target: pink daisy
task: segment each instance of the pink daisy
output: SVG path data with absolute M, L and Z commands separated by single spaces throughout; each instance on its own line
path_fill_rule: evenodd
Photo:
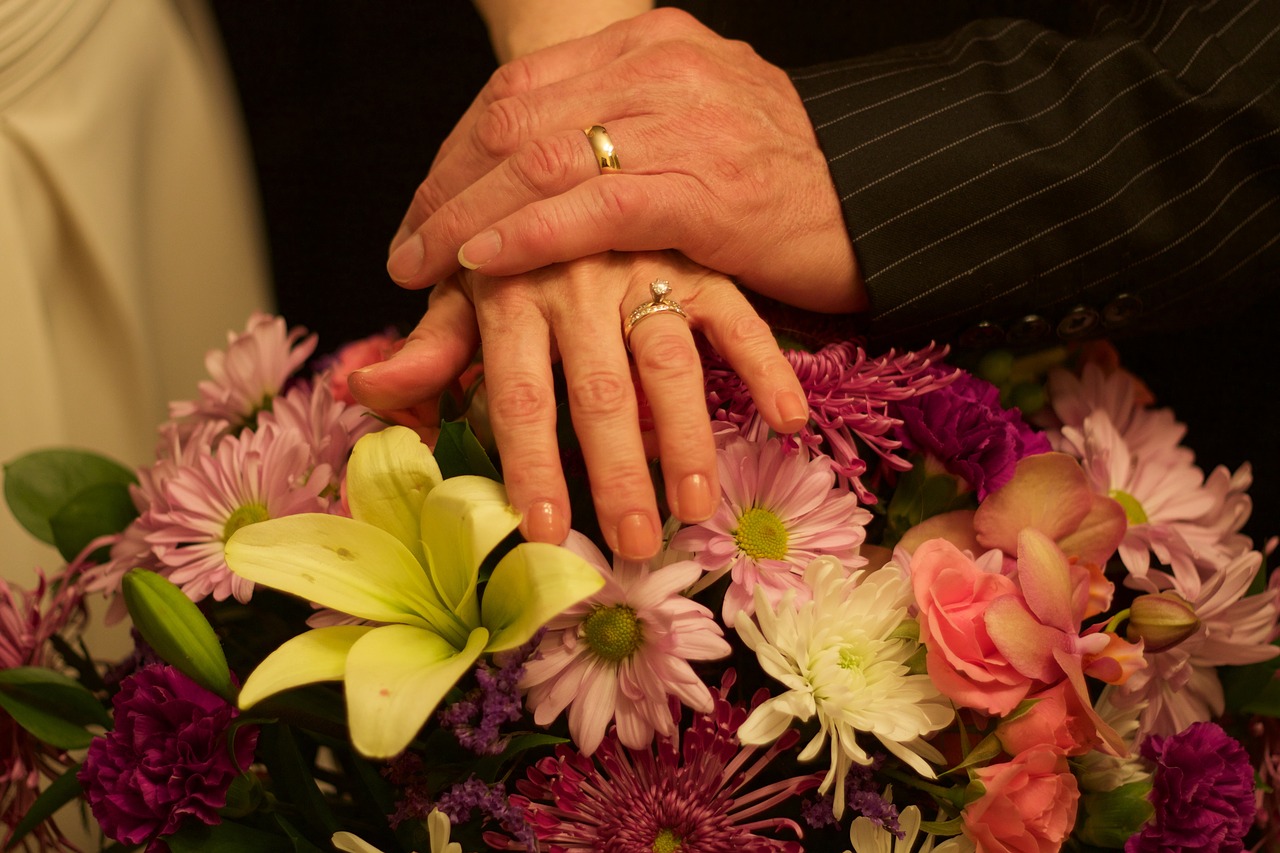
M 358 404 L 348 404 L 334 397 L 332 386 L 322 378 L 314 383 L 301 383 L 273 401 L 270 411 L 264 411 L 259 418 L 260 424 L 271 424 L 281 431 L 295 433 L 304 437 L 311 449 L 313 463 L 318 466 L 326 466 L 329 472 L 329 484 L 324 493 L 326 498 L 337 499 L 345 475 L 347 462 L 357 439 L 384 426 L 369 410 Z M 335 499 L 332 508 L 336 512 L 343 504 Z
M 689 664 L 689 660 L 712 660 L 727 656 L 731 650 L 708 609 L 680 594 L 702 574 L 700 565 L 685 560 L 654 569 L 644 564 L 617 559 L 611 572 L 601 552 L 584 537 L 573 534 L 565 545 L 594 564 L 606 580 L 602 590 L 549 622 L 536 654 L 528 663 L 519 687 L 528 691 L 527 702 L 538 725 L 549 725 L 568 707 L 568 724 L 573 740 L 586 756 L 592 754 L 601 742 L 611 718 L 615 721 L 620 741 L 634 749 L 646 748 L 656 732 L 670 738 L 676 730 L 668 706 L 669 695 L 704 714 L 712 709 L 711 693 Z
M 775 607 L 787 591 L 794 591 L 800 604 L 810 595 L 802 577 L 806 566 L 818 556 L 833 556 L 849 571 L 867 563 L 857 552 L 865 537 L 865 526 L 872 517 L 852 493 L 837 487 L 830 457 L 812 456 L 802 448 L 789 452 L 779 438 L 753 442 L 731 434 L 718 451 L 718 469 L 724 499 L 712 517 L 704 522 L 684 528 L 671 541 L 672 550 L 692 552 L 696 561 L 710 574 L 699 586 L 703 588 L 727 573 L 732 579 L 723 601 L 722 618 L 730 628 L 739 612 L 754 613 L 754 590 L 760 586 Z
M 1149 434 L 1140 453 L 1116 430 L 1106 411 L 1098 410 L 1086 416 L 1080 428 L 1064 426 L 1054 445 L 1080 460 L 1093 491 L 1114 498 L 1124 508 L 1129 524 L 1118 552 L 1131 575 L 1140 579 L 1149 572 L 1152 553 L 1186 583 L 1196 575 L 1195 562 L 1220 565 L 1233 555 L 1219 548 L 1214 534 L 1209 534 L 1204 519 L 1214 519 L 1220 514 L 1227 492 L 1206 490 L 1203 472 L 1195 466 L 1192 451 L 1178 445 L 1182 425 L 1168 421 L 1162 432 Z
M 1177 645 L 1163 651 L 1146 654 L 1147 668 L 1138 672 L 1113 694 L 1112 701 L 1117 708 L 1133 708 L 1145 704 L 1139 717 L 1141 734 L 1172 735 L 1194 723 L 1220 717 L 1225 710 L 1223 689 L 1217 673 L 1219 666 L 1251 664 L 1271 659 L 1278 651 L 1271 641 L 1275 636 L 1280 605 L 1280 586 L 1252 596 L 1245 596 L 1262 563 L 1262 554 L 1249 551 L 1190 585 L 1154 572 L 1144 581 L 1132 584 L 1153 592 L 1171 588 L 1189 602 L 1201 624 L 1197 631 Z
M 730 703 L 724 698 L 734 679 L 730 669 L 707 711 L 699 714 L 683 732 L 678 725 L 678 706 L 673 702 L 669 711 L 671 735 L 641 749 L 625 749 L 615 731 L 603 740 L 594 760 L 561 744 L 555 757 L 540 760 L 517 785 L 521 795 L 510 797 L 511 804 L 522 809 L 539 842 L 539 849 L 567 853 L 680 851 L 684 853 L 801 853 L 801 844 L 760 835 L 785 830 L 801 836 L 800 826 L 788 818 L 762 816 L 774 807 L 817 785 L 813 775 L 785 778 L 754 789 L 748 786 L 777 756 L 793 747 L 799 734 L 792 730 L 767 748 L 741 745 L 736 734 L 749 710 Z M 496 833 L 486 833 L 485 840 L 492 849 L 522 850 L 526 847 Z M 768 695 L 761 691 L 753 705 Z
M 945 386 L 954 379 L 958 372 L 931 370 L 947 354 L 947 348 L 931 345 L 919 351 L 897 355 L 893 350 L 873 360 L 856 343 L 845 341 L 825 346 L 816 352 L 793 349 L 784 351 L 807 395 L 812 422 L 785 440 L 790 448 L 798 443 L 813 449 L 820 448 L 834 460 L 834 469 L 842 483 L 847 483 L 864 504 L 876 504 L 876 498 L 860 480 L 869 468 L 859 452 L 860 441 L 893 470 L 906 471 L 912 465 L 896 453 L 902 443 L 892 436 L 902 420 L 889 414 L 890 404 Z M 704 360 L 708 403 L 716 417 L 732 422 L 748 438 L 761 438 L 769 432 L 741 378 L 712 351 Z
M 266 424 L 261 429 L 223 438 L 212 453 L 176 470 L 162 485 L 166 508 L 150 515 L 150 530 L 145 537 L 164 573 L 195 602 L 210 595 L 220 601 L 232 596 L 244 604 L 252 597 L 253 583 L 229 572 L 224 556 L 224 544 L 235 531 L 248 524 L 299 513 L 325 511 L 328 503 L 321 494 L 330 484 L 328 464 L 312 465 L 311 448 L 301 434 Z
M 0 578 L 0 669 L 26 666 L 46 666 L 52 663 L 49 639 L 69 629 L 76 630 L 86 619 L 80 586 L 72 580 L 76 570 L 72 566 L 58 582 L 51 585 L 37 569 L 37 584 L 32 591 L 16 590 Z M 0 822 L 12 829 L 26 816 L 39 794 L 42 781 L 56 779 L 73 763 L 65 753 L 41 742 L 14 721 L 6 711 L 0 709 Z M 73 849 L 53 822 L 47 821 L 34 828 L 24 843 L 24 849 L 54 850 Z
M 281 392 L 289 378 L 302 366 L 315 350 L 318 338 L 301 328 L 288 329 L 283 318 L 256 312 L 249 319 L 245 333 L 228 333 L 228 344 L 225 350 L 213 350 L 207 354 L 205 364 L 211 378 L 199 384 L 200 397 L 196 400 L 170 403 L 170 417 L 189 422 L 220 420 L 228 422 L 233 430 L 253 425 L 257 415 Z

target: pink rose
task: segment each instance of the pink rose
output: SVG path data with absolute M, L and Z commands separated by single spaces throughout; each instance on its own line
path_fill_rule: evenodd
M 1067 755 L 1082 755 L 1099 744 L 1095 723 L 1083 707 L 1080 699 L 1069 682 L 1064 681 L 1028 698 L 1036 701 L 1030 710 L 1013 720 L 1001 722 L 996 731 L 997 736 L 1006 752 L 1015 755 L 1042 745 L 1055 747 Z
M 1066 758 L 1058 749 L 1048 746 L 1038 746 L 1020 754 L 1008 763 L 993 765 L 975 771 L 986 789 L 984 795 L 966 806 L 962 814 L 963 834 L 974 842 L 978 853 L 1057 853 L 1074 826 L 1079 795 L 1076 779 L 1070 772 Z
M 991 715 L 1007 715 L 1030 692 L 1032 679 L 1018 671 L 998 649 L 988 633 L 983 614 L 994 600 L 1008 596 L 1021 600 L 1021 593 L 1013 581 L 1000 574 L 984 571 L 968 556 L 946 540 L 934 539 L 921 544 L 911 557 L 910 568 L 914 594 L 919 611 L 920 639 L 927 649 L 928 673 L 941 692 L 958 705 L 983 710 Z

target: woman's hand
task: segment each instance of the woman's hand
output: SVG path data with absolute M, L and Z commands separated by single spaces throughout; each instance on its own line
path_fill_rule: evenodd
M 833 312 L 863 310 L 866 298 L 829 170 L 803 104 L 786 74 L 754 53 L 746 44 L 724 39 L 680 11 L 662 9 L 614 24 L 596 34 L 543 49 L 506 64 L 493 76 L 441 148 L 393 243 L 387 271 L 402 286 L 424 288 L 464 266 L 493 275 L 510 275 L 607 250 L 677 250 L 697 262 L 736 277 L 744 286 L 798 307 Z M 620 173 L 602 175 L 582 129 L 604 124 L 620 157 Z
M 767 422 L 779 432 L 797 431 L 808 418 L 802 388 L 768 328 L 729 279 L 672 253 L 605 254 L 498 279 L 467 272 L 436 287 L 431 307 L 402 350 L 386 362 L 352 376 L 351 388 L 358 400 L 376 410 L 405 410 L 436 400 L 470 361 L 475 345 L 481 340 L 490 416 L 511 504 L 525 516 L 520 529 L 528 540 L 559 543 L 570 526 L 569 499 L 556 436 L 556 404 L 552 381 L 552 361 L 561 360 L 568 390 L 569 409 L 588 470 L 593 498 L 605 543 L 624 557 L 639 560 L 654 556 L 661 544 L 661 523 L 648 466 L 636 389 L 637 380 L 649 407 L 670 508 L 685 523 L 709 518 L 718 501 L 719 485 L 701 367 L 693 334 L 700 331 L 743 377 Z M 663 278 L 689 318 L 662 312 L 637 322 L 630 337 L 631 359 L 623 339 L 622 323 L 635 307 L 651 300 L 649 284 Z

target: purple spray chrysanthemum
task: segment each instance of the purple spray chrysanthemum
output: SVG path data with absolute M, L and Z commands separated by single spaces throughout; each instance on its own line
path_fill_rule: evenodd
M 1177 734 L 1165 737 L 1153 735 L 1143 740 L 1141 755 L 1155 764 L 1152 789 L 1149 797 L 1155 809 L 1154 817 L 1125 846 L 1126 853 L 1170 853 L 1213 850 L 1228 853 L 1244 850 L 1243 840 L 1255 817 L 1254 774 L 1248 754 L 1242 746 L 1215 723 L 1197 722 Z
M 1047 438 L 1027 425 L 1017 409 L 1006 409 L 1000 403 L 998 389 L 989 382 L 959 371 L 951 383 L 928 394 L 914 396 L 897 402 L 890 410 L 902 421 L 895 434 L 906 448 L 931 454 L 943 462 L 948 471 L 970 483 L 980 501 L 1006 483 L 1013 475 L 1016 464 L 1023 457 L 1048 452 L 1052 449 Z M 930 366 L 927 372 L 950 377 L 951 372 Z
M 159 839 L 175 832 L 185 823 L 219 824 L 230 784 L 251 763 L 257 740 L 257 728 L 246 726 L 234 730 L 234 743 L 227 745 L 233 721 L 239 712 L 236 708 L 171 667 L 152 664 L 125 680 L 113 701 L 115 730 L 93 740 L 78 776 L 96 820 L 108 837 L 125 844 L 148 844 L 148 853 L 168 849 Z

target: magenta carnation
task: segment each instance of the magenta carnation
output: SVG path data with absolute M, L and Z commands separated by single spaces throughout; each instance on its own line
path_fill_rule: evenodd
M 252 762 L 258 730 L 246 726 L 235 730 L 231 749 L 227 743 L 238 709 L 171 667 L 151 664 L 125 680 L 113 701 L 115 729 L 92 742 L 78 776 L 93 814 L 107 836 L 124 844 L 148 844 L 148 853 L 168 849 L 160 840 L 193 820 L 210 826 L 221 822 L 218 810 L 225 805 L 229 786 Z
M 1173 853 L 1211 850 L 1226 853 L 1244 850 L 1243 840 L 1255 817 L 1254 776 L 1247 751 L 1216 724 L 1200 721 L 1177 734 L 1166 737 L 1153 735 L 1142 741 L 1141 755 L 1155 764 L 1152 790 L 1149 797 L 1155 808 L 1154 817 L 1125 846 L 1126 853 Z
M 1017 409 L 1006 409 L 1000 403 L 998 389 L 991 383 L 958 371 L 953 382 L 928 394 L 913 396 L 897 402 L 890 411 L 902 420 L 896 434 L 906 448 L 927 453 L 943 461 L 948 471 L 970 483 L 980 501 L 1011 479 L 1017 462 L 1026 456 L 1050 452 L 1049 440 L 1025 423 Z M 952 375 L 951 371 L 931 367 L 927 370 L 941 378 Z

